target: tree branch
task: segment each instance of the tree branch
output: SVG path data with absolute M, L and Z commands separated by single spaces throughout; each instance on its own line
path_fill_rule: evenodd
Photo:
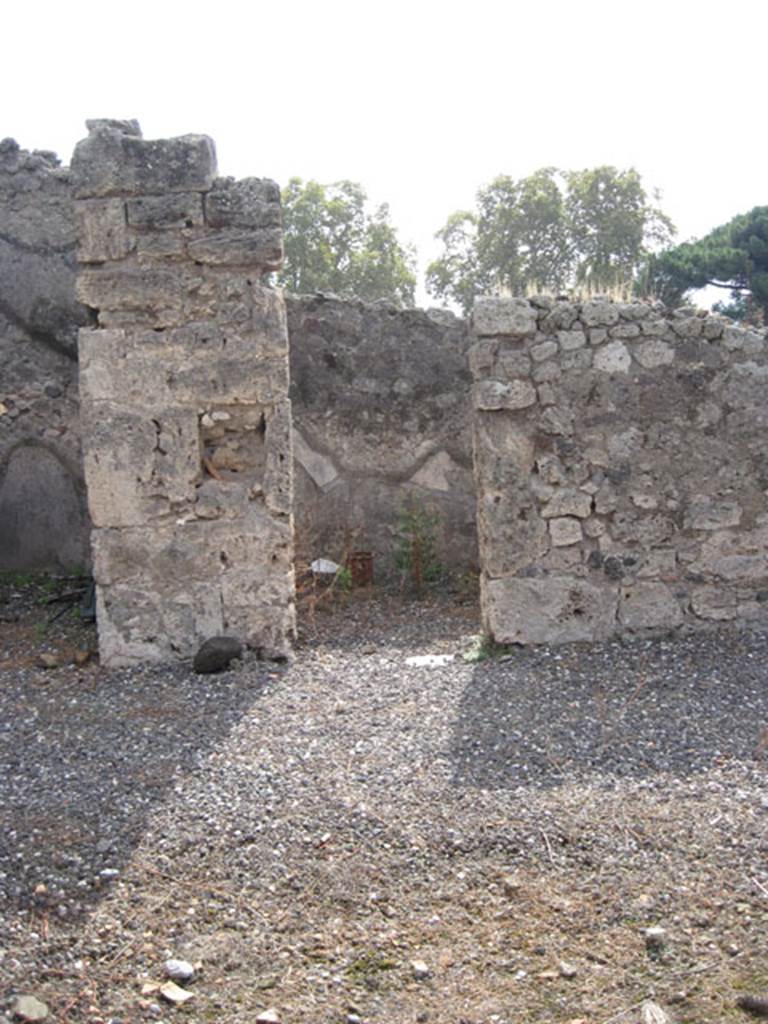
M 750 290 L 748 286 L 737 285 L 732 283 L 724 283 L 708 280 L 706 286 L 711 286 L 726 289 L 733 291 L 748 291 Z

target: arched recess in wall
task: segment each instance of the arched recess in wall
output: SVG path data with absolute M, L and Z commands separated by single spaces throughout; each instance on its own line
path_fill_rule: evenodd
M 55 449 L 40 441 L 26 440 L 11 448 L 0 468 L 0 569 L 11 570 L 83 568 L 90 565 L 89 534 L 90 529 L 84 487 L 77 475 Z

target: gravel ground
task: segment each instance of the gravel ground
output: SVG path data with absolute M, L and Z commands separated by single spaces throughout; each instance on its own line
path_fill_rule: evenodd
M 196 676 L 182 667 L 105 671 L 93 659 L 78 669 L 72 657 L 95 643 L 93 631 L 68 615 L 45 629 L 37 585 L 5 586 L 0 613 L 0 1023 L 22 993 L 44 1000 L 55 1022 L 249 1022 L 273 1007 L 283 1024 L 435 1021 L 474 1024 L 634 1021 L 650 995 L 680 1024 L 747 1020 L 734 1001 L 742 994 L 768 995 L 765 937 L 768 921 L 767 636 L 723 631 L 683 639 L 513 650 L 497 659 L 464 661 L 478 628 L 476 607 L 443 600 L 353 599 L 307 622 L 292 665 L 279 667 L 248 660 L 219 676 Z M 190 1002 L 173 1007 L 155 991 L 170 956 L 197 964 Z M 406 658 L 426 654 L 456 656 L 437 667 L 408 666 Z M 666 929 L 660 942 L 647 944 L 645 929 Z M 50 654 L 59 667 L 40 668 L 40 653 Z

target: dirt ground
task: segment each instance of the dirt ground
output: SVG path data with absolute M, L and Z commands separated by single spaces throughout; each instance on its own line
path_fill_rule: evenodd
M 768 996 L 768 805 L 764 723 L 768 721 L 768 639 L 758 634 L 718 633 L 699 638 L 504 652 L 485 660 L 465 658 L 479 629 L 474 602 L 436 593 L 418 601 L 377 593 L 335 600 L 304 621 L 294 662 L 282 668 L 249 660 L 214 678 L 195 677 L 187 666 L 106 672 L 97 662 L 95 628 L 77 615 L 77 600 L 55 600 L 79 582 L 6 577 L 0 586 L 0 815 L 0 1005 L 10 1020 L 19 995 L 35 995 L 57 1024 L 175 1021 L 245 1024 L 271 1009 L 282 1023 L 435 1022 L 455 1024 L 603 1024 L 640 1021 L 643 1001 L 651 999 L 677 1024 L 747 1021 L 739 996 Z M 195 964 L 188 1002 L 175 1006 L 159 993 L 169 956 Z M 430 668 L 407 661 L 426 653 L 444 659 Z

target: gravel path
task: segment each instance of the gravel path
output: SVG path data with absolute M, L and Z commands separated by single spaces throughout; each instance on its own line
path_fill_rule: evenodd
M 768 733 L 767 636 L 723 631 L 688 639 L 514 650 L 499 660 L 470 663 L 462 659 L 478 629 L 475 609 L 446 603 L 354 600 L 308 626 L 293 663 L 285 669 L 249 660 L 220 676 L 199 677 L 181 668 L 114 671 L 65 664 L 70 649 L 93 641 L 85 628 L 61 625 L 41 638 L 24 588 L 10 595 L 0 671 L 0 983 L 9 1014 L 18 994 L 36 995 L 56 1022 L 212 1021 L 245 1024 L 273 1006 L 284 1024 L 296 1022 L 604 1022 L 651 995 L 681 1022 L 746 1020 L 734 1001 L 743 992 L 768 993 L 764 946 L 768 914 L 768 797 L 764 753 Z M 171 955 L 199 964 L 188 1004 L 174 1008 L 154 990 Z M 409 666 L 409 656 L 454 655 L 454 660 L 434 667 Z M 664 927 L 661 949 L 646 947 L 645 928 Z M 43 646 L 63 664 L 47 671 L 36 666 Z

